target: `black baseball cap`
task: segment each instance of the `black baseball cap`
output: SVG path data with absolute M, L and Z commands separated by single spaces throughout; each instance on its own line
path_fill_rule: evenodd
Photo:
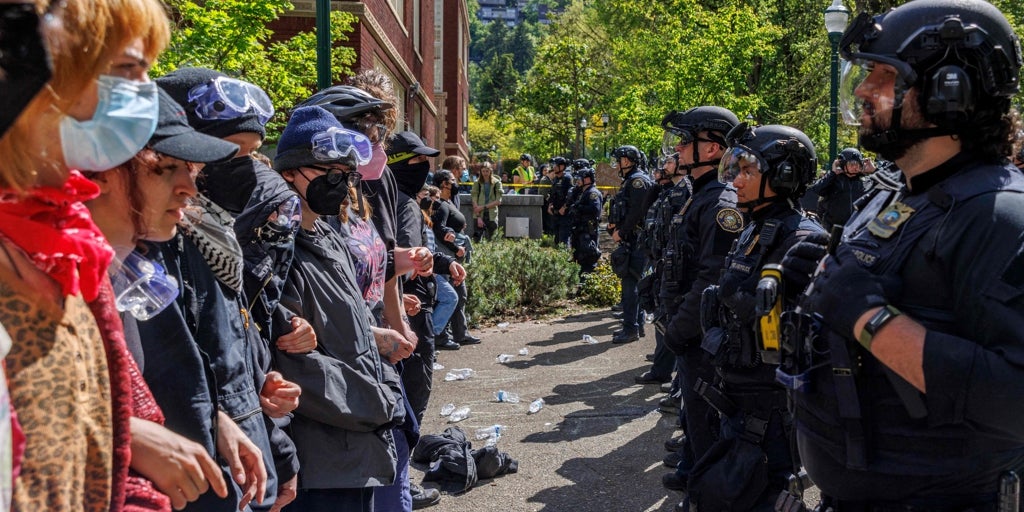
M 435 157 L 440 154 L 440 150 L 426 146 L 420 137 L 415 132 L 409 131 L 404 131 L 394 134 L 390 139 L 387 151 L 388 157 L 388 164 L 399 162 L 410 159 L 418 155 L 424 155 L 430 157 Z
M 207 163 L 221 162 L 233 158 L 239 148 L 236 144 L 198 132 L 188 124 L 186 112 L 164 89 L 158 88 L 159 100 L 159 116 L 156 130 L 150 139 L 148 147 L 159 153 L 190 162 Z

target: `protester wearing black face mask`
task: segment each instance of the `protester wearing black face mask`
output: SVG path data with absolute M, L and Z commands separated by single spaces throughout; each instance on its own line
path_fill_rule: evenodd
M 424 185 L 430 170 L 429 158 L 438 156 L 441 152 L 425 145 L 417 134 L 408 130 L 396 134 L 388 141 L 388 166 L 394 174 L 398 189 L 397 200 L 397 244 L 402 247 L 417 247 L 428 246 L 423 236 L 425 222 L 422 211 L 439 208 L 428 196 L 417 202 L 415 198 Z M 442 347 L 438 347 L 434 338 L 435 327 L 432 320 L 438 284 L 434 277 L 417 275 L 406 279 L 403 285 L 404 293 L 416 296 L 422 305 L 415 315 L 410 315 L 410 325 L 420 339 L 413 356 L 406 360 L 402 376 L 408 396 L 418 419 L 423 419 L 432 386 L 432 375 L 435 349 L 458 349 L 460 345 L 444 336 Z M 465 272 L 461 265 L 452 257 L 440 252 L 433 252 L 433 271 L 444 276 L 451 276 L 460 283 Z
M 43 38 L 40 21 L 32 2 L 25 3 L 0 3 L 0 73 L 0 97 L 3 101 L 0 105 L 0 137 L 4 134 L 21 112 L 49 80 L 53 74 Z
M 393 429 L 406 421 L 404 399 L 395 369 L 384 360 L 396 362 L 410 355 L 412 348 L 397 342 L 405 338 L 397 331 L 372 326 L 372 313 L 357 279 L 357 272 L 344 237 L 320 216 L 337 216 L 350 187 L 355 186 L 356 166 L 370 161 L 372 150 L 368 139 L 360 133 L 345 130 L 332 114 L 320 107 L 316 106 L 295 109 L 278 143 L 274 166 L 297 192 L 302 204 L 302 219 L 295 245 L 295 258 L 284 287 L 281 305 L 313 323 L 320 349 L 300 355 L 277 351 L 275 360 L 283 376 L 302 386 L 302 398 L 290 424 L 300 463 L 298 496 L 291 506 L 296 510 L 372 510 L 374 483 L 390 483 L 396 480 L 397 442 L 406 443 L 404 436 L 394 436 Z

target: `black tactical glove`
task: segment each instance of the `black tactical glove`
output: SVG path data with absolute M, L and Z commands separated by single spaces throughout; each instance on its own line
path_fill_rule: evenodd
M 895 297 L 899 294 L 900 282 L 896 276 L 879 276 L 862 267 L 849 249 L 844 248 L 826 259 L 824 269 L 814 280 L 812 286 L 803 300 L 803 306 L 820 315 L 823 322 L 836 332 L 844 336 L 852 337 L 854 325 L 863 313 L 870 309 L 888 304 L 890 297 Z
M 815 232 L 810 234 L 787 251 L 782 261 L 783 268 L 782 273 L 788 289 L 803 291 L 810 282 L 811 277 L 822 257 L 826 255 L 830 238 L 828 234 L 821 232 Z

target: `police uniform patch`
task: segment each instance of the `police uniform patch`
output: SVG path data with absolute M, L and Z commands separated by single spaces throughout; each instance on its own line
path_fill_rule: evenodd
M 589 199 L 593 201 L 599 200 L 599 192 L 595 190 L 592 190 L 589 195 Z
M 717 223 L 724 231 L 732 233 L 738 233 L 744 228 L 743 218 L 738 210 L 731 208 L 723 208 L 717 213 L 716 218 Z
M 634 179 L 633 181 L 632 179 L 633 187 L 639 189 L 644 188 L 645 185 L 643 180 L 639 179 Z
M 900 202 L 896 201 L 879 213 L 875 218 L 871 220 L 868 226 L 868 230 L 877 237 L 885 239 L 890 238 L 898 229 L 903 224 L 914 214 L 915 209 Z

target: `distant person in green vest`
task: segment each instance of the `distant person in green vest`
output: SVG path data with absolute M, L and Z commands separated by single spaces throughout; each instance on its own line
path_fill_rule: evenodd
M 515 191 L 520 194 L 529 193 L 533 193 L 532 189 L 524 188 L 519 188 L 533 183 L 535 175 L 535 169 L 532 164 L 533 162 L 531 155 L 523 153 L 520 158 L 520 164 L 513 170 L 511 174 L 513 181 Z

